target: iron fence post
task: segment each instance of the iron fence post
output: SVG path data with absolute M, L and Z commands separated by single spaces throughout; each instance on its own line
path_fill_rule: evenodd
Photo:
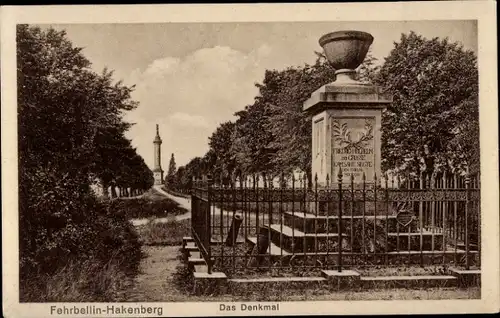
M 469 214 L 470 192 L 470 181 L 469 168 L 467 167 L 465 179 L 466 196 L 465 211 L 465 216 L 464 214 L 465 220 L 465 258 L 466 256 L 465 263 L 466 261 L 465 266 L 466 270 L 468 270 L 470 266 L 469 253 Z
M 339 169 L 338 177 L 339 191 L 339 202 L 338 223 L 338 239 L 337 237 L 338 243 L 338 271 L 341 272 L 342 270 L 342 171 L 340 166 Z
M 212 186 L 213 180 L 211 176 L 208 176 L 207 183 L 207 201 L 208 209 L 205 214 L 206 215 L 205 220 L 205 225 L 206 235 L 208 243 L 206 246 L 208 256 L 207 265 L 208 269 L 207 267 L 208 274 L 212 274 L 212 269 L 213 263 L 212 265 L 211 244 L 211 231 L 210 226 L 211 222 L 210 217 L 211 205 L 212 197 L 211 199 L 212 193 Z

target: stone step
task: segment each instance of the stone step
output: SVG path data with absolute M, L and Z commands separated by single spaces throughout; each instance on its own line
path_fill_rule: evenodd
M 274 231 L 280 232 L 281 233 L 286 236 L 292 236 L 300 238 L 325 238 L 338 237 L 338 233 L 333 232 L 327 233 L 307 233 L 303 232 L 299 229 L 290 227 L 285 225 L 275 224 L 269 224 L 271 225 L 266 225 L 261 228 L 266 228 L 266 227 Z M 343 236 L 348 236 L 344 232 Z
M 185 251 L 189 251 L 189 252 L 193 251 L 197 251 L 199 250 L 195 243 L 196 242 L 189 242 L 185 245 L 184 249 Z
M 342 243 L 344 251 L 361 252 L 364 246 L 378 246 L 375 248 L 385 250 L 386 240 L 388 245 L 388 252 L 406 250 L 414 251 L 427 250 L 441 250 L 443 245 L 443 234 L 439 232 L 428 231 L 428 230 L 416 232 L 390 232 L 386 234 L 385 228 L 378 227 L 378 232 L 374 235 L 373 228 L 365 227 L 365 235 L 360 234 L 358 229 L 354 231 L 351 238 L 350 228 L 344 229 Z M 285 224 L 272 224 L 263 226 L 260 229 L 262 233 L 268 233 L 270 231 L 271 242 L 277 246 L 289 252 L 323 252 L 327 250 L 332 251 L 336 251 L 338 247 L 338 235 L 337 231 L 327 232 L 309 233 Z
M 219 236 L 221 235 L 216 235 L 212 236 L 211 241 L 211 245 L 216 245 L 225 244 L 227 237 L 227 232 L 224 236 L 224 237 Z M 238 236 L 236 242 L 237 244 L 246 242 L 245 241 L 245 240 L 242 236 Z
M 354 202 L 344 199 L 342 203 L 342 211 L 344 215 L 351 214 L 351 210 L 353 215 L 360 215 L 391 214 L 395 214 L 395 210 L 392 203 L 387 204 L 384 200 L 384 192 L 378 192 L 377 197 L 377 202 L 371 201 L 355 200 Z M 324 201 L 318 198 L 318 202 L 308 202 L 306 208 L 308 212 L 313 213 L 317 212 L 318 214 L 339 215 L 339 201 Z
M 338 240 L 339 236 L 338 233 L 305 233 L 297 229 L 295 229 L 285 225 L 275 224 L 262 226 L 260 229 L 261 234 L 267 235 L 270 234 L 271 242 L 276 245 L 289 252 L 312 252 L 326 248 L 326 246 L 333 251 L 338 248 Z M 343 234 L 344 248 L 347 235 Z
M 271 242 L 266 252 L 267 253 L 273 256 L 287 256 L 292 254 L 288 252 Z M 252 247 L 256 245 L 257 243 L 257 237 L 247 237 L 247 240 L 246 240 Z
M 307 233 L 315 233 L 338 232 L 338 223 L 339 217 L 336 215 L 325 216 L 327 215 L 316 215 L 311 213 L 297 212 L 292 212 L 288 211 L 283 213 L 283 221 L 285 225 L 295 228 Z M 393 215 L 377 214 L 379 215 L 368 215 L 364 216 L 360 215 L 343 215 L 342 220 L 343 231 L 350 232 L 351 228 L 351 222 L 353 225 L 352 230 L 355 232 L 360 233 L 365 226 L 365 231 L 373 229 L 374 224 L 376 224 L 377 228 L 383 231 L 387 230 L 391 232 L 402 231 L 406 231 L 409 229 L 398 223 L 396 217 Z M 411 222 L 408 226 L 411 226 L 410 231 L 417 231 L 418 222 L 416 220 Z
M 448 243 L 453 246 L 456 246 L 458 250 L 459 249 L 465 250 L 466 249 L 465 244 L 465 242 L 461 241 L 449 240 Z M 478 245 L 474 243 L 470 242 L 469 243 L 469 250 L 476 251 L 478 250 Z

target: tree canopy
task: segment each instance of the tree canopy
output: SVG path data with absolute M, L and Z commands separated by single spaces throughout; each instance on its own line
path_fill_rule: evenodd
M 370 52 L 357 70 L 359 81 L 377 84 L 393 95 L 394 101 L 382 115 L 382 170 L 402 170 L 416 173 L 437 169 L 464 170 L 466 166 L 478 168 L 479 158 L 478 87 L 478 75 L 476 58 L 473 52 L 464 50 L 458 43 L 452 43 L 447 39 L 427 39 L 412 32 L 403 35 L 381 65 Z M 283 172 L 288 173 L 298 169 L 307 173 L 311 182 L 311 119 L 302 110 L 303 102 L 317 89 L 335 79 L 335 71 L 322 53 L 315 52 L 318 57 L 313 65 L 288 67 L 282 70 L 266 70 L 262 83 L 257 83 L 258 93 L 252 104 L 235 113 L 236 121 L 222 123 L 209 139 L 210 149 L 202 159 L 196 158 L 191 161 L 183 172 L 191 177 L 201 174 L 223 175 L 248 174 L 278 175 Z M 192 169 L 199 164 L 199 169 Z
M 413 32 L 402 34 L 399 43 L 394 43 L 394 47 L 384 62 L 376 79 L 377 83 L 386 88 L 393 96 L 393 102 L 383 115 L 382 134 L 382 148 L 383 168 L 388 169 L 402 169 L 418 173 L 423 170 L 432 171 L 437 168 L 462 170 L 467 166 L 477 165 L 479 161 L 478 74 L 476 55 L 471 51 L 464 50 L 458 43 L 452 43 L 447 39 L 427 39 Z
M 169 163 L 169 165 L 166 178 L 165 177 L 166 181 L 167 184 L 171 184 L 174 182 L 176 170 L 176 164 L 174 155 L 172 152 L 171 157 Z
M 133 89 L 113 80 L 113 73 L 105 69 L 100 74 L 90 70 L 91 62 L 84 57 L 81 48 L 74 47 L 64 32 L 25 25 L 17 25 L 18 122 L 20 230 L 23 234 L 20 241 L 21 267 L 23 274 L 41 270 L 50 271 L 56 263 L 74 254 L 84 253 L 85 243 L 96 237 L 98 225 L 97 207 L 90 186 L 96 179 L 106 186 L 111 184 L 138 189 L 148 189 L 153 183 L 152 173 L 124 135 L 130 125 L 123 120 L 124 112 L 134 109 L 138 104 L 129 97 Z

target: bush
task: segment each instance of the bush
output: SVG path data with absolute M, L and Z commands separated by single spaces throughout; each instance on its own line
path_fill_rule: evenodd
M 125 273 L 122 269 L 123 265 L 113 258 L 110 262 L 104 264 L 91 260 L 84 261 L 78 260 L 72 260 L 65 266 L 59 269 L 52 275 L 44 275 L 34 280 L 23 281 L 20 287 L 20 302 L 102 302 L 125 301 L 124 292 L 128 286 L 132 284 L 132 278 Z
M 141 256 L 140 244 L 135 230 L 125 217 L 113 215 L 106 205 L 98 202 L 91 194 L 84 178 L 55 170 L 37 168 L 36 173 L 26 172 L 21 175 L 20 192 L 20 301 L 42 301 L 48 297 L 54 297 L 51 287 L 54 277 L 65 276 L 65 279 L 56 280 L 60 289 L 66 280 L 70 285 L 84 276 L 74 277 L 78 270 L 72 270 L 71 264 L 79 264 L 80 269 L 84 268 L 88 275 L 85 286 L 97 286 L 111 263 L 118 273 L 112 275 L 117 276 L 136 272 Z M 93 293 L 97 301 L 102 293 L 95 289 Z M 96 273 L 101 269 L 104 273 Z M 71 285 L 65 286 L 70 289 Z

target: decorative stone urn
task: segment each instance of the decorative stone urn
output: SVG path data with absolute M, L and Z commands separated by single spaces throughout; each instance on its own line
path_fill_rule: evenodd
M 322 47 L 327 58 L 330 64 L 336 69 L 337 81 L 344 82 L 348 82 L 355 81 L 356 68 L 363 62 L 369 49 L 369 48 L 373 41 L 373 37 L 369 33 L 358 31 L 338 31 L 325 34 L 319 39 L 319 43 Z
M 336 70 L 336 80 L 320 88 L 311 94 L 310 98 L 303 103 L 303 110 L 312 117 L 312 176 L 318 176 L 319 185 L 326 185 L 333 182 L 334 187 L 337 183 L 338 176 L 342 174 L 342 182 L 349 184 L 352 177 L 355 184 L 375 181 L 375 175 L 380 176 L 381 150 L 381 121 L 382 111 L 392 101 L 392 97 L 385 95 L 378 86 L 356 80 L 356 70 L 363 61 L 374 39 L 369 33 L 358 31 L 336 31 L 324 35 L 318 40 L 329 62 Z

